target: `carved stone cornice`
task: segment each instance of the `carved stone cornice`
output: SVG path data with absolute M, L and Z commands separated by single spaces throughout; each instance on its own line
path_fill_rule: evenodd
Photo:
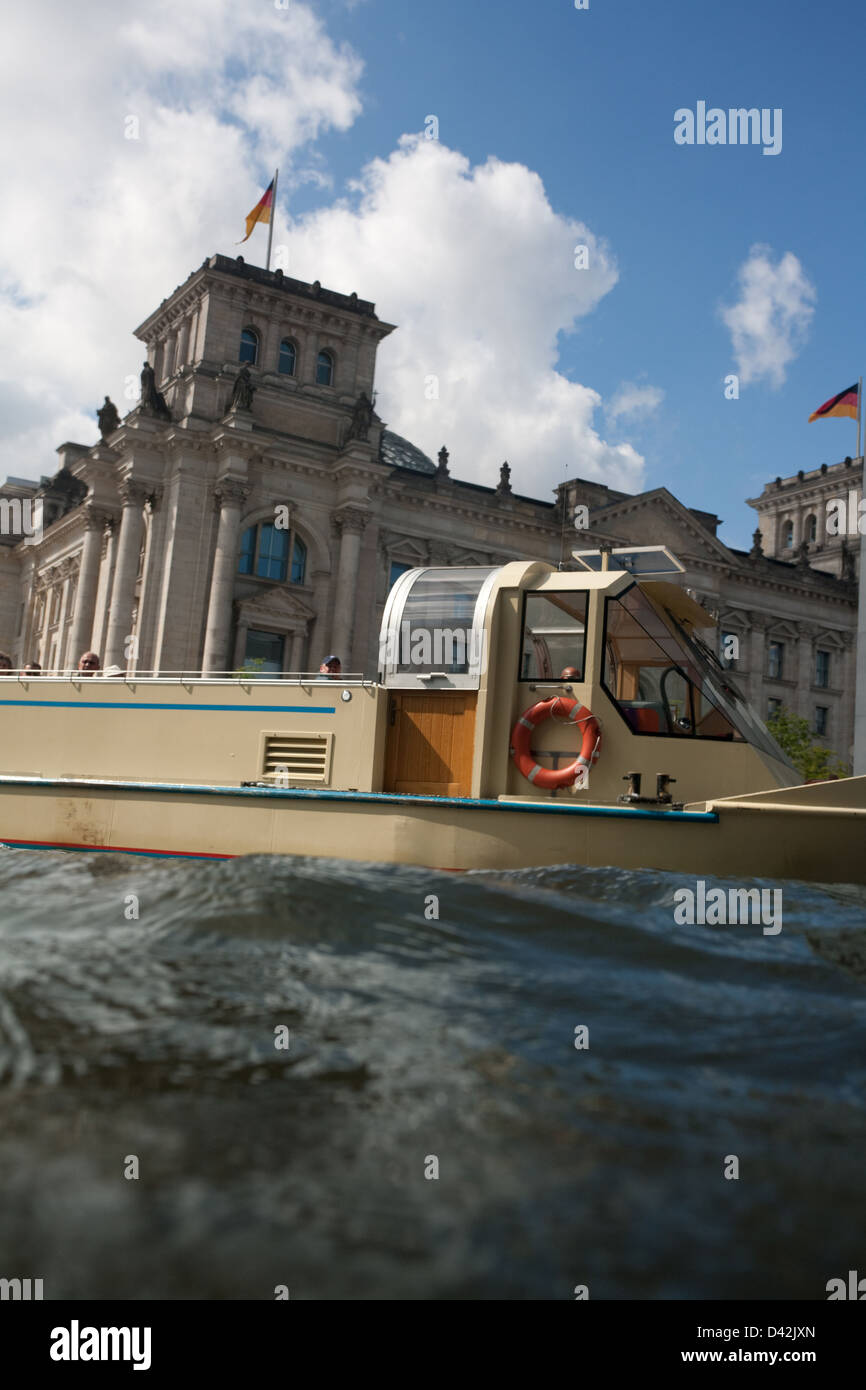
M 105 527 L 111 522 L 113 524 L 114 519 L 112 515 L 109 511 L 97 507 L 87 506 L 83 514 L 84 526 L 86 531 L 104 531 Z
M 362 534 L 370 519 L 370 513 L 358 507 L 352 506 L 345 506 L 333 515 L 332 520 L 337 533 L 340 537 L 345 533 Z
M 222 510 L 223 506 L 232 506 L 243 507 L 251 493 L 252 489 L 248 483 L 237 479 L 225 478 L 217 481 L 213 492 L 214 502 L 217 510 Z
M 150 486 L 136 480 L 128 479 L 118 485 L 118 491 L 123 507 L 134 507 L 143 508 L 152 490 Z

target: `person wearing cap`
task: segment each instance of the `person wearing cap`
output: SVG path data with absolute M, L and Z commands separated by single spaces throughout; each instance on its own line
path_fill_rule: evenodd
M 325 658 L 320 666 L 319 671 L 320 676 L 331 679 L 337 679 L 341 676 L 342 666 L 340 658 L 336 654 L 331 654 Z
M 125 672 L 123 668 L 116 664 L 113 664 L 102 670 L 100 674 L 104 677 L 125 677 Z

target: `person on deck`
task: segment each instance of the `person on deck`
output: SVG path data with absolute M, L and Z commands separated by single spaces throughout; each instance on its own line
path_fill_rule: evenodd
M 42 669 L 40 663 L 34 661 L 28 664 L 24 671 L 25 676 L 33 677 L 42 676 Z
M 0 651 L 0 672 L 10 672 L 13 668 L 11 659 L 8 654 Z
M 333 654 L 325 658 L 319 669 L 319 674 L 331 679 L 337 679 L 341 676 L 342 666 L 341 661 L 339 657 Z
M 78 665 L 78 671 L 81 675 L 90 676 L 96 675 L 99 671 L 101 667 L 100 656 L 91 650 L 81 655 Z

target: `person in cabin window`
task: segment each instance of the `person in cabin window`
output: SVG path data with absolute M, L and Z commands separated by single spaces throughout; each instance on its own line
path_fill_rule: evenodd
M 10 672 L 13 668 L 11 659 L 8 654 L 0 651 L 0 673 L 5 672 Z
M 78 672 L 82 675 L 89 676 L 93 676 L 97 674 L 101 667 L 100 656 L 91 650 L 81 655 L 78 665 Z
M 574 666 L 566 666 L 561 672 L 560 680 L 567 682 L 580 682 L 582 678 L 579 669 Z
M 320 666 L 319 671 L 320 676 L 334 680 L 339 679 L 342 669 L 341 661 L 339 657 L 333 654 L 325 658 Z

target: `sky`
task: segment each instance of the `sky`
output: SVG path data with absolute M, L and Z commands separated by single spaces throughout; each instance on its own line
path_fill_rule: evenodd
M 290 275 L 375 301 L 380 317 L 399 326 L 378 351 L 377 410 L 387 424 L 433 456 L 446 443 L 453 476 L 493 485 L 506 458 L 515 492 L 548 499 L 565 476 L 592 478 L 628 492 L 665 485 L 687 505 L 718 513 L 727 543 L 748 548 L 757 515 L 745 504 L 771 479 L 856 454 L 857 424 L 846 419 L 807 423 L 808 414 L 864 373 L 861 290 L 863 100 L 861 66 L 866 11 L 858 0 L 734 0 L 720 1 L 572 0 L 414 0 L 148 0 L 89 0 L 84 7 L 51 1 L 6 9 L 0 71 L 2 205 L 0 221 L 0 474 L 36 477 L 56 471 L 55 449 L 64 441 L 97 442 L 96 411 L 107 392 L 124 414 L 136 401 L 142 349 L 131 331 L 215 251 L 265 264 L 266 228 L 239 249 L 245 217 L 280 166 L 273 260 Z M 704 112 L 737 108 L 767 112 L 760 143 L 717 143 L 721 124 L 712 114 L 707 143 L 678 143 Z

